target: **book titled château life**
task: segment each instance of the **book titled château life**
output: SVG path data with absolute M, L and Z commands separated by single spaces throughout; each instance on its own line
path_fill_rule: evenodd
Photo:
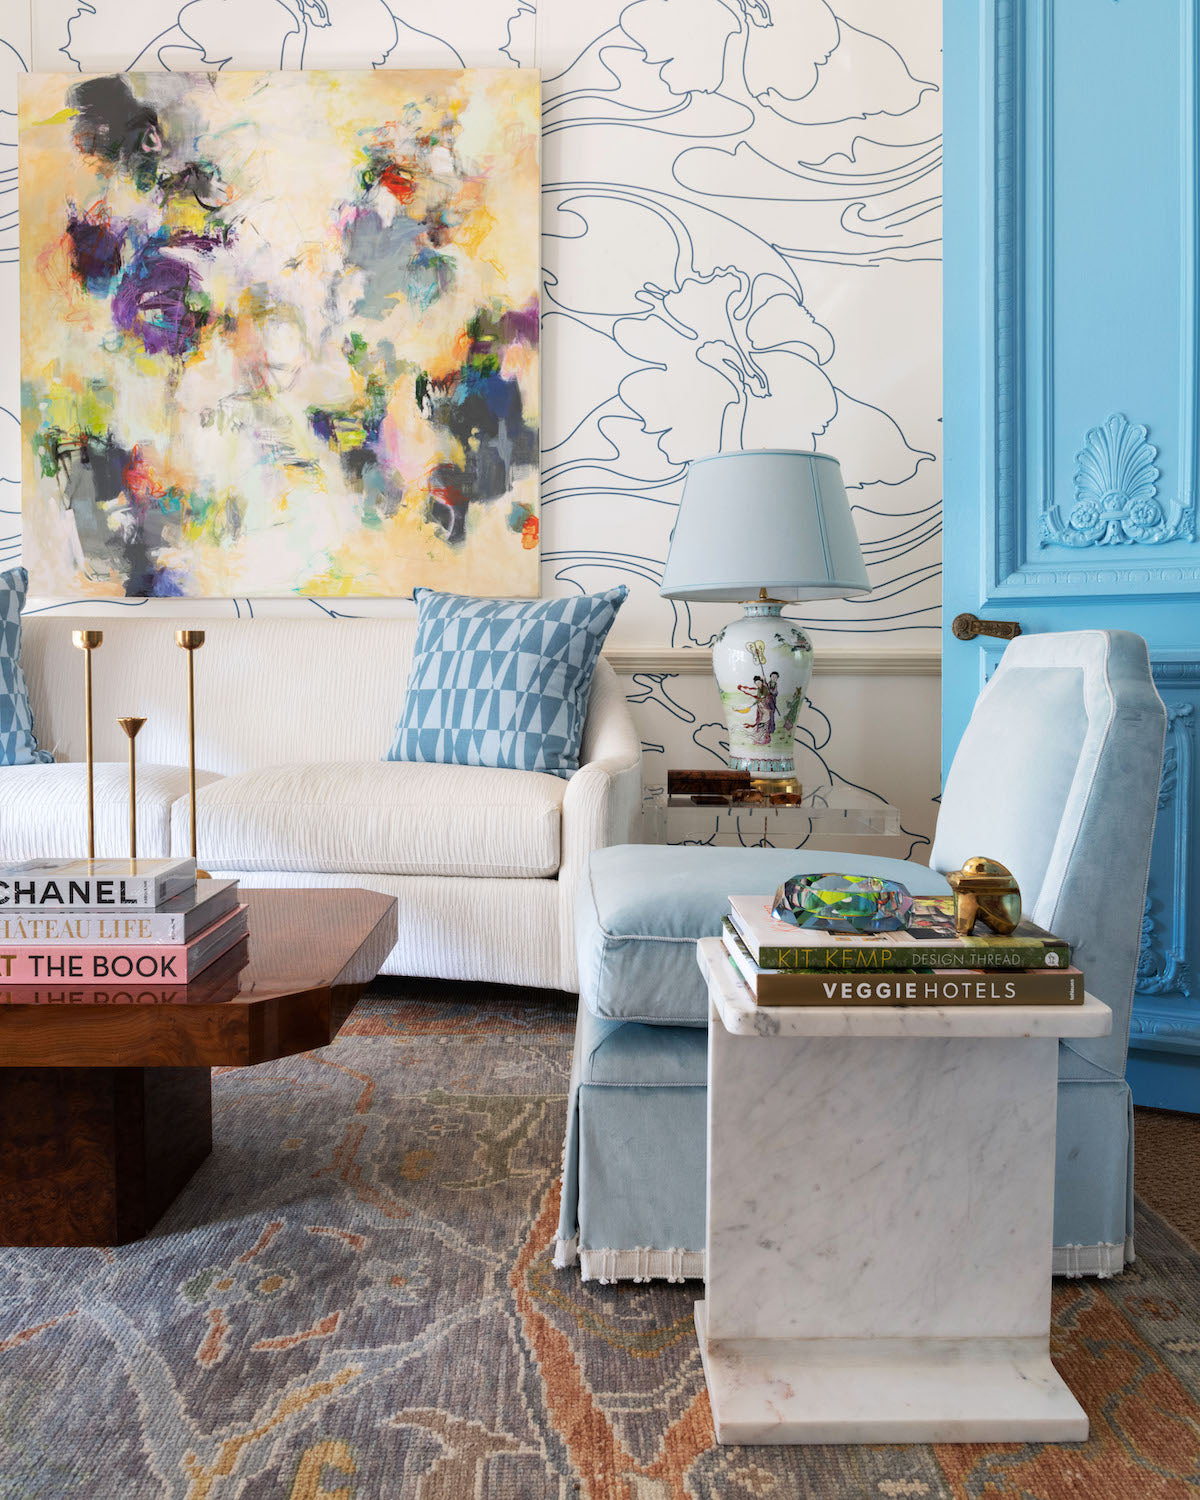
M 196 862 L 192 858 L 172 859 L 85 859 L 72 861 L 41 859 L 0 866 L 0 913 L 33 908 L 106 912 L 155 908 L 186 893 L 196 884 Z
M 152 943 L 185 944 L 238 905 L 238 881 L 230 880 L 199 880 L 192 889 L 152 910 L 56 908 L 0 908 L 0 944 L 26 945 L 134 945 Z
M 1022 920 L 1010 936 L 982 935 L 957 936 L 954 929 L 954 897 L 916 898 L 907 929 L 873 934 L 841 934 L 793 926 L 773 916 L 771 896 L 731 896 L 729 917 L 752 958 L 761 969 L 801 971 L 872 971 L 953 969 L 1014 970 L 1069 967 L 1071 960 L 1070 946 L 1032 923 Z
M 81 947 L 42 945 L 0 945 L 0 984 L 44 984 L 48 982 L 78 981 L 87 984 L 117 980 L 155 981 L 165 984 L 186 984 L 248 934 L 248 907 L 243 903 L 185 943 L 116 944 Z

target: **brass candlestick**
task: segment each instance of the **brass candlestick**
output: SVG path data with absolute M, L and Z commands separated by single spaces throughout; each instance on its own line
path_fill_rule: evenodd
M 131 865 L 136 862 L 137 852 L 136 785 L 135 742 L 137 734 L 147 721 L 144 717 L 119 717 L 117 721 L 128 737 L 129 814 L 130 852 Z
M 93 719 L 92 676 L 92 652 L 102 644 L 103 634 L 100 630 L 77 630 L 72 633 L 73 645 L 84 652 L 85 666 L 85 750 L 86 770 L 88 861 L 95 860 Z
M 188 736 L 189 758 L 189 795 L 191 830 L 191 857 L 196 860 L 197 854 L 196 763 L 195 742 L 194 653 L 205 643 L 205 631 L 190 629 L 181 629 L 176 632 L 176 644 L 187 653 L 188 669 Z M 198 878 L 207 878 L 207 874 L 198 868 L 196 873 Z

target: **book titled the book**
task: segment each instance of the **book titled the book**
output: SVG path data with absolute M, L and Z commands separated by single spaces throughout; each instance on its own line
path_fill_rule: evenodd
M 728 917 L 724 920 L 722 935 L 727 952 L 760 1006 L 880 1006 L 1083 1005 L 1085 996 L 1083 975 L 1077 968 L 1046 968 L 1010 971 L 950 969 L 861 971 L 857 973 L 764 969 L 756 963 Z
M 196 884 L 196 861 L 190 858 L 169 859 L 32 860 L 0 866 L 0 913 L 36 908 L 111 911 L 154 908 L 181 895 Z
M 972 934 L 961 938 L 954 933 L 954 897 L 916 898 L 907 929 L 875 934 L 842 934 L 794 926 L 772 915 L 772 896 L 731 896 L 729 916 L 755 962 L 762 969 L 801 971 L 874 971 L 885 970 L 1066 968 L 1071 962 L 1070 945 L 1031 923 L 1023 920 L 1010 936 Z
M 0 943 L 21 946 L 48 945 L 72 945 L 79 947 L 116 944 L 133 945 L 156 943 L 185 944 L 238 905 L 238 882 L 234 880 L 201 880 L 183 894 L 150 910 L 71 909 L 39 908 L 0 909 Z
M 248 933 L 247 905 L 241 904 L 186 943 L 101 946 L 78 948 L 44 945 L 0 946 L 0 984 L 39 984 L 62 981 L 78 981 L 88 984 L 127 980 L 187 984 Z
M 81 1007 L 90 1008 L 169 1005 L 184 1006 L 223 1004 L 235 1000 L 241 990 L 241 975 L 248 962 L 248 938 L 243 937 L 204 969 L 189 985 L 134 979 L 103 982 L 53 981 L 38 985 L 0 985 L 0 1007 Z

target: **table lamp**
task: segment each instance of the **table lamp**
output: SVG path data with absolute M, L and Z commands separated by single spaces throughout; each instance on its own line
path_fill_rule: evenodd
M 713 646 L 713 667 L 728 727 L 731 769 L 748 772 L 755 786 L 765 792 L 796 792 L 794 745 L 796 724 L 814 663 L 811 641 L 797 623 L 780 615 L 784 603 L 868 593 L 870 586 L 837 460 L 821 453 L 785 450 L 736 451 L 695 460 L 689 465 L 659 594 L 683 600 L 743 602 L 743 617 L 725 627 Z

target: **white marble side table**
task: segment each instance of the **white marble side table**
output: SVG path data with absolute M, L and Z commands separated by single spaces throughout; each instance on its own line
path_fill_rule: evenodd
M 725 1443 L 851 1443 L 1071 1441 L 1088 1437 L 1087 1417 L 1050 1362 L 1049 1349 L 1058 1038 L 1107 1035 L 1110 1009 L 1089 995 L 1082 1006 L 935 1008 L 759 1008 L 717 939 L 704 939 L 698 957 L 710 988 L 708 1087 L 708 1209 L 706 1299 L 696 1305 L 696 1321 L 718 1441 Z

